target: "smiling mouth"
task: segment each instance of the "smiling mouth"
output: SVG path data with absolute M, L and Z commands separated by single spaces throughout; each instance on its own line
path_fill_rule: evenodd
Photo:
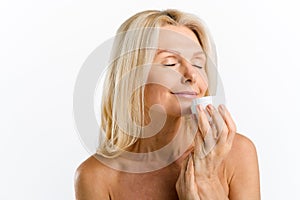
M 171 92 L 171 94 L 173 94 L 179 97 L 190 98 L 196 98 L 198 94 L 196 92 L 186 91 L 182 91 L 178 92 Z

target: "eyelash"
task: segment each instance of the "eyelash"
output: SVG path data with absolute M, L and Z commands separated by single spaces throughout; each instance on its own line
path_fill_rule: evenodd
M 169 66 L 174 66 L 178 63 L 174 63 L 172 64 L 164 64 L 164 66 L 171 67 Z
M 177 63 L 174 63 L 170 64 L 164 64 L 164 66 L 169 67 L 175 66 Z M 195 65 L 195 63 L 193 66 L 198 68 L 200 69 L 204 68 L 203 67 L 199 65 Z
M 202 66 L 198 65 L 193 65 L 193 66 L 198 68 L 200 69 L 204 68 Z

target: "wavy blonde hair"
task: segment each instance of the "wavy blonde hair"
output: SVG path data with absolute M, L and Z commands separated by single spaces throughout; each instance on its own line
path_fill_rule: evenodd
M 185 26 L 192 30 L 197 37 L 206 55 L 210 58 L 214 65 L 216 65 L 216 56 L 214 46 L 211 40 L 207 29 L 202 21 L 194 15 L 171 9 L 162 11 L 151 10 L 138 13 L 131 17 L 122 24 L 117 32 L 111 54 L 111 64 L 108 68 L 104 84 L 101 108 L 101 132 L 106 134 L 100 138 L 99 146 L 96 153 L 107 158 L 112 158 L 118 156 L 121 152 L 130 147 L 141 137 L 144 120 L 144 90 L 141 86 L 145 79 L 146 69 L 139 66 L 144 66 L 152 63 L 155 55 L 155 51 L 153 51 L 158 44 L 159 28 L 166 25 Z M 209 81 L 209 85 L 216 80 L 215 75 L 209 71 L 209 67 L 205 67 Z

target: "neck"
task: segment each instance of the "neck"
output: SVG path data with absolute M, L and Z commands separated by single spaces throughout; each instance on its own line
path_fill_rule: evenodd
M 145 168 L 153 166 L 166 166 L 172 163 L 180 166 L 182 161 L 188 156 L 193 149 L 193 142 L 195 131 L 197 131 L 197 125 L 189 122 L 185 124 L 185 117 L 175 117 L 167 116 L 163 124 L 162 128 L 152 134 L 151 137 L 143 138 L 138 139 L 136 143 L 126 150 L 133 153 L 138 153 L 139 156 L 135 155 L 129 155 L 132 161 L 132 156 L 140 162 L 138 163 L 143 163 Z M 151 126 L 151 123 L 156 124 L 158 118 L 160 120 L 162 119 L 156 116 L 156 117 L 151 119 L 156 120 L 156 121 L 151 122 L 148 127 L 152 128 L 156 126 Z M 129 162 L 127 158 L 126 163 Z
M 149 123 L 147 123 L 143 132 L 143 138 L 139 138 L 135 144 L 128 150 L 136 153 L 143 153 L 152 152 L 160 149 L 164 147 L 169 144 L 172 150 L 176 154 L 180 152 L 184 149 L 190 144 L 193 139 L 188 137 L 186 124 L 183 116 L 166 116 L 165 113 L 157 112 L 151 112 L 151 115 L 147 117 Z
M 142 153 L 151 152 L 159 149 L 165 146 L 171 142 L 174 137 L 179 131 L 181 125 L 182 119 L 182 117 L 173 118 L 168 116 L 165 120 L 156 120 L 150 123 L 145 129 L 146 134 L 144 134 L 144 137 L 139 139 L 138 140 L 133 146 L 133 151 L 136 152 Z M 149 136 L 151 137 L 146 137 Z

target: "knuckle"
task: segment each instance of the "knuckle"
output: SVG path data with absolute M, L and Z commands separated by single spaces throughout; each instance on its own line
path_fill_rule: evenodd
M 220 131 L 221 136 L 226 137 L 224 136 L 228 135 L 229 131 L 227 127 L 225 125 L 224 127 L 221 131 L 221 133 Z

